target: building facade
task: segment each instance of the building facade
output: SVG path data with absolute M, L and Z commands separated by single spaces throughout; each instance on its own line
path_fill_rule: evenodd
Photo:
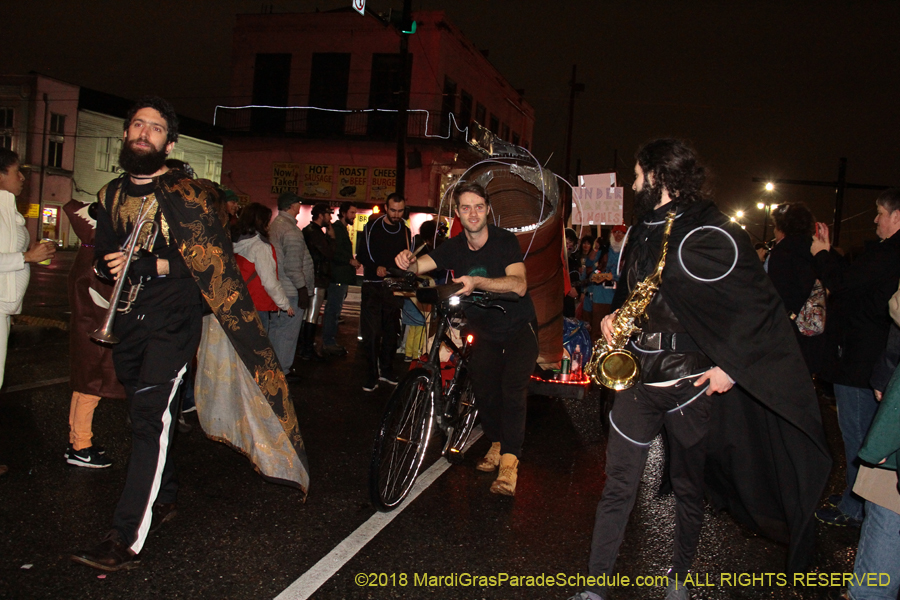
M 294 191 L 307 203 L 352 200 L 365 205 L 378 205 L 395 189 L 397 178 L 397 126 L 402 86 L 399 30 L 387 20 L 369 14 L 362 16 L 349 8 L 321 13 L 239 15 L 234 32 L 231 94 L 234 106 L 217 108 L 215 124 L 224 131 L 223 184 L 254 201 L 273 207 L 280 192 Z M 441 11 L 413 12 L 417 32 L 408 36 L 410 85 L 404 193 L 413 208 L 429 212 L 438 207 L 445 183 L 484 157 L 469 144 L 476 122 L 503 139 L 527 148 L 531 144 L 535 111 Z
M 101 187 L 119 174 L 118 156 L 122 141 L 124 118 L 133 101 L 89 89 L 36 74 L 22 76 L 0 76 L 0 145 L 18 153 L 26 176 L 25 188 L 18 199 L 18 208 L 25 217 L 32 239 L 56 239 L 64 246 L 75 246 L 78 241 L 62 208 L 72 198 L 87 202 L 93 201 Z M 180 137 L 171 155 L 191 164 L 198 176 L 220 182 L 222 165 L 222 144 L 211 126 L 189 119 L 182 119 Z
M 0 77 L 0 145 L 18 153 L 26 180 L 24 189 L 17 201 L 18 210 L 26 217 L 28 230 L 33 240 L 43 238 L 60 239 L 59 233 L 65 219 L 61 206 L 71 198 L 74 167 L 79 90 L 77 86 L 36 74 Z

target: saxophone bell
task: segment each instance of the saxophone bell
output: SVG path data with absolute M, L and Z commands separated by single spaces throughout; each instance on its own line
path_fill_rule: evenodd
M 621 391 L 632 387 L 640 376 L 640 366 L 634 354 L 624 348 L 632 335 L 641 330 L 636 324 L 645 314 L 661 283 L 661 278 L 665 265 L 669 235 L 676 215 L 673 209 L 667 214 L 659 261 L 654 272 L 636 285 L 621 308 L 616 312 L 612 322 L 611 338 L 609 342 L 602 335 L 593 348 L 592 357 L 585 370 L 594 382 L 616 391 Z

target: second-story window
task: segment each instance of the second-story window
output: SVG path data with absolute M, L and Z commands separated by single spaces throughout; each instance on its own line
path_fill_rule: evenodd
M 475 119 L 478 123 L 484 127 L 487 127 L 487 113 L 486 108 L 482 103 L 477 103 L 475 115 Z
M 489 127 L 490 131 L 497 135 L 501 134 L 500 133 L 500 123 L 499 119 L 496 115 L 492 114 L 490 116 L 490 123 Z
M 11 107 L 0 107 L 0 147 L 12 150 L 13 149 L 14 127 L 14 109 Z
M 458 126 L 463 129 L 469 126 L 472 119 L 473 98 L 471 94 L 465 90 L 462 90 L 460 96 L 460 104 L 457 122 Z
M 445 76 L 444 86 L 442 98 L 442 104 L 440 130 L 440 135 L 445 135 L 449 128 L 449 115 L 455 112 L 456 106 L 457 84 L 450 77 Z
M 65 138 L 65 115 L 51 113 L 50 122 L 50 133 L 48 141 L 48 149 L 47 166 L 61 168 L 63 165 L 63 153 Z
M 110 137 L 108 138 L 97 138 L 97 150 L 95 160 L 95 167 L 98 171 L 109 172 L 118 172 L 118 157 L 122 142 L 121 137 Z
M 255 58 L 252 101 L 255 106 L 264 107 L 282 107 L 287 106 L 289 98 L 289 87 L 292 55 L 285 53 L 258 53 Z M 251 129 L 258 133 L 276 133 L 285 131 L 286 111 L 278 108 L 253 108 L 251 114 Z
M 347 53 L 313 53 L 312 58 L 308 106 L 323 109 L 347 109 L 351 54 Z M 345 113 L 310 109 L 307 122 L 307 131 L 314 134 L 344 135 Z

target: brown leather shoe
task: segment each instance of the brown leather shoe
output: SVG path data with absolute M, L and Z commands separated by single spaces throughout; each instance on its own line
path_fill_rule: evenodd
M 154 533 L 164 524 L 173 519 L 177 514 L 177 507 L 176 503 L 155 503 L 153 506 L 153 514 L 149 533 Z
M 514 496 L 516 487 L 517 477 L 517 467 L 519 462 L 515 455 L 508 453 L 500 457 L 499 473 L 497 478 L 493 483 L 490 489 L 492 493 L 510 496 Z
M 501 442 L 494 442 L 489 450 L 483 458 L 479 459 L 476 463 L 476 469 L 485 472 L 491 472 L 497 469 L 499 465 L 501 456 L 500 452 Z
M 105 571 L 112 572 L 120 570 L 133 568 L 139 564 L 139 558 L 127 547 L 122 543 L 120 534 L 113 529 L 100 544 L 90 550 L 80 551 L 70 557 L 72 561 Z

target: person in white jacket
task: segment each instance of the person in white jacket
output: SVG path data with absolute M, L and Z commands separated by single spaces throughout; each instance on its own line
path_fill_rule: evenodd
M 16 208 L 15 196 L 19 195 L 22 191 L 25 179 L 19 168 L 18 154 L 0 147 L 0 387 L 3 382 L 8 338 L 10 330 L 11 315 L 20 313 L 26 288 L 30 277 L 30 264 L 50 259 L 55 255 L 56 248 L 54 243 L 48 242 L 30 244 L 30 237 L 25 225 L 25 219 Z
M 247 283 L 250 294 L 264 327 L 268 332 L 269 313 L 281 310 L 293 318 L 294 310 L 278 277 L 276 256 L 272 246 L 262 238 L 267 237 L 272 211 L 259 203 L 250 203 L 241 212 L 236 229 L 237 240 L 234 245 L 234 250 L 241 272 Z

